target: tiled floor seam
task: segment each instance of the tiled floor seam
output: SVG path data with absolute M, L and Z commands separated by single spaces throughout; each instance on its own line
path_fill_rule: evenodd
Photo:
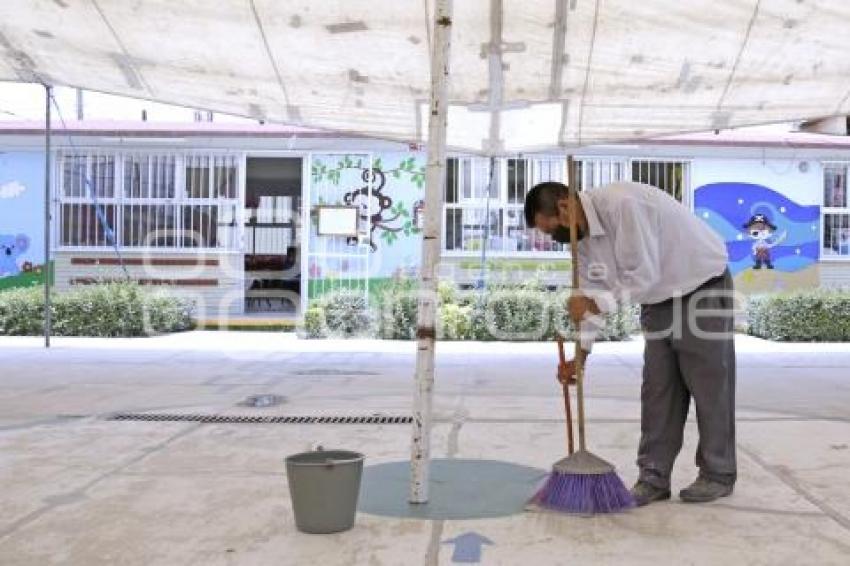
M 845 516 L 826 502 L 814 495 L 804 488 L 796 478 L 783 466 L 772 465 L 766 462 L 758 453 L 739 443 L 738 449 L 766 471 L 774 476 L 800 496 L 816 507 L 846 530 L 850 532 L 850 518 Z
M 442 544 L 442 535 L 445 524 L 445 520 L 436 520 L 432 522 L 431 533 L 423 564 L 426 566 L 436 566 L 439 562 L 439 555 Z M 462 397 L 452 420 L 452 427 L 448 436 L 446 457 L 449 459 L 455 458 L 459 451 L 459 437 L 461 429 L 467 418 L 466 412 L 461 409 L 463 401 Z
M 190 434 L 200 427 L 200 423 L 193 423 L 162 441 L 152 446 L 142 449 L 140 453 L 112 469 L 98 476 L 81 486 L 75 489 L 54 497 L 43 506 L 13 522 L 9 525 L 0 529 L 0 543 L 20 529 L 36 520 L 53 509 L 76 501 L 86 494 L 84 493 L 105 479 L 117 474 L 169 445 L 173 442 Z

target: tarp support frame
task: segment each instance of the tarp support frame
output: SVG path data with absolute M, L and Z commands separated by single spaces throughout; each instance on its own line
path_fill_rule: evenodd
M 428 503 L 428 496 L 435 360 L 438 274 L 441 245 L 442 204 L 445 175 L 450 43 L 452 20 L 452 0 L 437 0 L 433 23 L 433 49 L 431 53 L 431 86 L 430 90 L 426 177 L 421 278 L 418 302 L 417 343 L 411 458 L 411 471 L 409 501 L 416 504 Z
M 52 272 L 50 260 L 51 214 L 51 170 L 52 166 L 51 131 L 52 127 L 51 118 L 52 87 L 45 84 L 45 175 L 44 198 L 44 262 L 43 266 L 44 284 L 44 344 L 46 348 L 50 347 L 52 317 L 51 316 L 51 284 Z

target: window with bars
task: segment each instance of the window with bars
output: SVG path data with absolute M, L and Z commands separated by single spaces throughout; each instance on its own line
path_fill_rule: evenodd
M 111 155 L 71 155 L 64 158 L 61 163 L 61 180 L 59 216 L 61 223 L 58 234 L 59 246 L 110 246 L 114 243 L 117 214 L 117 204 L 115 184 L 115 157 Z
M 826 164 L 824 168 L 823 205 L 821 209 L 822 237 L 821 255 L 826 258 L 850 258 L 850 207 L 848 203 L 847 188 L 848 164 Z
M 239 159 L 233 155 L 160 154 L 146 153 L 103 153 L 60 155 L 60 167 L 58 247 L 71 248 L 93 248 L 118 246 L 127 249 L 237 249 L 238 241 L 237 219 Z
M 491 182 L 491 160 L 481 158 L 449 158 L 447 162 L 444 214 L 444 251 L 458 253 L 480 253 L 484 245 L 489 253 L 508 254 L 530 252 L 561 252 L 566 248 L 544 234 L 526 227 L 523 210 L 526 195 L 533 185 L 546 180 L 564 181 L 565 161 L 562 157 L 540 157 L 528 159 L 495 159 Z
M 566 182 L 566 160 L 562 157 L 540 157 L 496 159 L 492 185 L 488 195 L 490 160 L 481 158 L 448 158 L 447 163 L 444 214 L 444 250 L 448 252 L 479 252 L 485 244 L 488 251 L 507 254 L 530 252 L 561 252 L 567 249 L 539 231 L 527 229 L 524 218 L 524 202 L 528 192 L 535 184 L 548 180 Z M 689 176 L 689 162 L 681 160 L 657 160 L 608 157 L 583 157 L 576 160 L 576 177 L 579 190 L 587 190 L 626 179 L 649 184 L 663 190 L 678 200 L 687 204 Z
M 585 158 L 577 159 L 575 163 L 577 183 L 579 190 L 586 190 L 623 180 L 625 168 L 624 160 L 616 158 L 606 158 Z
M 681 160 L 660 160 L 632 159 L 631 164 L 631 175 L 633 181 L 648 184 L 658 188 L 673 196 L 678 201 L 687 204 L 688 193 L 687 188 L 689 180 L 689 163 Z

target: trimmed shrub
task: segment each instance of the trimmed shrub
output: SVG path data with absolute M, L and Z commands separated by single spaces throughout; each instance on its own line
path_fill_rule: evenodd
M 195 327 L 193 319 L 194 306 L 189 300 L 179 300 L 166 295 L 154 295 L 146 298 L 146 308 L 143 312 L 143 316 L 147 316 L 148 324 L 158 333 L 181 331 L 189 330 Z
M 334 336 L 351 337 L 368 335 L 372 329 L 372 319 L 368 307 L 366 298 L 362 292 L 345 290 L 329 293 L 322 301 L 325 322 L 329 334 Z
M 472 338 L 472 307 L 453 304 L 444 304 L 439 307 L 439 313 L 438 320 L 439 324 L 438 335 L 441 340 L 468 340 Z
M 608 314 L 605 318 L 606 323 L 597 336 L 596 341 L 620 341 L 625 340 L 640 330 L 639 315 L 640 307 L 636 305 L 621 305 L 619 309 Z M 567 339 L 573 339 L 575 330 L 567 314 L 567 301 L 570 294 L 561 292 L 554 296 L 552 302 L 552 326 L 553 334 L 549 337 L 554 337 L 554 332 L 558 332 Z
M 189 302 L 178 298 L 146 292 L 135 283 L 112 283 L 80 288 L 64 293 L 57 293 L 51 300 L 52 335 L 61 336 L 133 337 L 186 330 L 193 327 L 192 315 L 193 305 Z M 42 288 L 28 288 L 0 292 L 0 335 L 38 335 L 43 333 L 44 296 Z
M 377 336 L 384 339 L 405 340 L 414 339 L 417 320 L 417 310 L 416 281 L 409 279 L 400 279 L 386 286 L 382 291 L 376 304 L 377 316 Z
M 320 305 L 314 304 L 307 309 L 304 319 L 304 337 L 313 339 L 326 337 L 328 332 L 327 327 L 324 308 Z
M 491 285 L 484 291 L 459 291 L 450 283 L 441 281 L 438 291 L 438 337 L 443 340 L 520 341 L 551 340 L 558 331 L 569 339 L 573 334 L 567 319 L 565 301 L 569 294 L 548 292 L 535 277 L 520 285 Z M 337 291 L 323 296 L 312 303 L 306 314 L 303 334 L 310 338 L 320 338 L 330 334 L 340 336 L 362 336 L 373 332 L 381 339 L 410 340 L 415 338 L 417 319 L 417 284 L 416 280 L 402 279 L 385 286 L 373 305 L 374 319 L 367 310 L 364 295 L 358 292 Z M 639 328 L 636 307 L 625 307 L 606 318 L 606 325 L 598 337 L 600 341 L 626 339 Z
M 455 304 L 457 297 L 457 288 L 455 284 L 449 281 L 440 281 L 438 284 L 438 292 L 439 300 L 441 305 Z
M 606 323 L 597 340 L 604 341 L 620 341 L 628 339 L 631 335 L 639 331 L 640 327 L 639 317 L 640 309 L 639 305 L 621 305 L 619 309 L 611 313 L 606 316 Z
M 550 313 L 551 299 L 546 293 L 523 288 L 513 290 L 499 289 L 485 295 L 485 299 L 477 304 L 478 309 L 484 308 L 483 316 L 479 313 L 475 320 L 479 325 L 482 321 L 486 327 L 478 332 L 484 339 L 505 340 L 543 340 L 550 333 L 551 321 Z
M 39 335 L 43 333 L 44 299 L 42 288 L 22 288 L 7 290 L 0 292 L 0 335 L 21 336 Z
M 850 341 L 850 292 L 838 290 L 812 290 L 755 297 L 750 299 L 747 310 L 748 333 L 758 337 L 780 341 L 821 342 L 826 341 Z
M 415 339 L 418 308 L 418 281 L 413 279 L 398 279 L 383 288 L 376 305 L 378 325 L 378 337 L 385 339 L 408 340 Z M 456 286 L 452 282 L 440 281 L 437 292 L 440 306 L 455 304 L 457 296 Z

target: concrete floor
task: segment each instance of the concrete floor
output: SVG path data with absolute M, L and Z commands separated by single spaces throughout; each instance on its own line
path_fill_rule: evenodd
M 131 340 L 57 339 L 49 352 L 35 339 L 0 338 L 0 559 L 2 566 L 44 564 L 367 565 L 452 564 L 452 546 L 443 542 L 470 531 L 493 541 L 482 549 L 482 564 L 850 564 L 850 345 L 782 345 L 739 337 L 739 482 L 734 496 L 708 505 L 683 505 L 677 499 L 620 515 L 588 519 L 550 514 L 523 513 L 497 518 L 465 520 L 402 519 L 359 513 L 355 529 L 339 535 L 303 535 L 294 529 L 282 457 L 318 445 L 364 451 L 368 465 L 406 460 L 410 449 L 408 425 L 255 425 L 107 421 L 103 416 L 116 410 L 180 413 L 320 414 L 409 414 L 414 347 L 411 343 L 359 341 L 301 341 L 284 334 L 195 332 L 175 336 Z M 562 402 L 553 374 L 555 355 L 552 344 L 445 344 L 439 344 L 434 457 L 497 460 L 545 470 L 564 453 Z M 615 463 L 627 485 L 635 480 L 634 458 L 639 432 L 640 340 L 597 346 L 588 371 L 589 433 L 594 451 Z M 677 489 L 694 479 L 695 426 L 689 422 L 686 444 L 673 480 Z M 265 392 L 285 396 L 282 406 L 251 410 L 236 405 L 247 396 Z

